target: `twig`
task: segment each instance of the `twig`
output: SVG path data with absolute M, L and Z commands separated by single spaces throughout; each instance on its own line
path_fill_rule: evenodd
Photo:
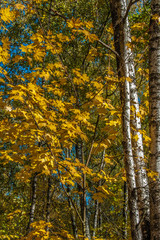
M 126 12 L 123 18 L 123 23 L 124 23 L 127 17 L 129 12 L 132 5 L 141 0 L 134 0 L 136 1 L 130 0 L 130 1 L 127 8 Z
M 98 42 L 106 48 L 111 51 L 118 57 L 120 57 L 119 54 L 108 45 L 103 42 L 103 41 L 99 39 L 98 41 L 97 39 Z M 53 9 L 50 10 L 55 13 L 50 15 L 54 16 L 58 16 L 62 18 L 66 21 L 69 20 L 69 19 L 57 11 L 56 11 Z M 82 27 L 80 29 L 84 30 Z
M 99 121 L 99 113 L 98 115 L 95 128 L 93 139 L 92 141 L 90 150 L 86 164 L 86 168 L 88 165 L 91 157 L 93 146 L 95 139 L 97 131 L 97 129 Z

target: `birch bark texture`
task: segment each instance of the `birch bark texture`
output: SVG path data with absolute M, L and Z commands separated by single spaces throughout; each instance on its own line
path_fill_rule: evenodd
M 144 212 L 138 210 L 143 208 L 145 202 L 146 203 L 149 204 L 149 192 L 146 187 L 148 184 L 146 171 L 144 168 L 144 164 L 143 157 L 144 159 L 142 136 L 139 132 L 141 127 L 140 120 L 135 113 L 139 112 L 138 94 L 137 93 L 135 81 L 135 74 L 133 56 L 131 50 L 127 48 L 127 42 L 130 41 L 130 30 L 129 26 L 128 17 L 126 17 L 126 12 L 127 8 L 125 0 L 110 0 L 112 20 L 114 31 L 114 35 L 115 49 L 118 54 L 117 61 L 118 76 L 120 80 L 124 79 L 121 83 L 122 114 L 123 134 L 123 145 L 125 157 L 125 167 L 127 175 L 127 180 L 129 199 L 129 205 L 131 224 L 132 239 L 149 239 L 147 229 L 149 228 L 144 227 L 147 218 L 147 225 L 149 221 L 149 212 L 146 211 L 147 214 L 142 217 Z M 134 135 L 138 135 L 138 140 L 135 144 L 131 138 L 131 123 L 132 125 L 132 132 Z M 130 108 L 132 103 L 135 109 L 134 117 L 132 112 L 132 120 L 130 125 L 131 115 Z M 131 78 L 132 82 L 130 84 L 127 80 L 127 78 Z M 135 174 L 135 170 L 139 170 L 137 176 Z M 137 186 L 139 189 L 139 197 L 137 194 Z M 142 222 L 142 225 L 139 223 Z
M 36 173 L 38 172 L 34 173 L 31 184 L 31 189 L 32 187 L 31 192 L 32 190 L 31 195 L 31 204 L 29 218 L 29 222 L 27 228 L 27 232 L 28 234 L 31 230 L 31 223 L 33 223 L 35 216 L 36 203 L 37 197 L 37 177 L 38 173 Z
M 140 216 L 140 222 L 142 230 L 143 238 L 145 240 L 150 240 L 150 212 L 149 208 L 150 204 L 149 197 L 149 185 L 147 173 L 146 168 L 147 168 L 144 159 L 143 139 L 141 131 L 141 120 L 139 116 L 138 115 L 140 111 L 137 88 L 136 83 L 136 77 L 134 65 L 134 58 L 133 53 L 130 48 L 126 47 L 128 42 L 131 42 L 131 36 L 129 23 L 128 16 L 124 15 L 126 16 L 124 26 L 124 32 L 125 36 L 124 41 L 126 54 L 127 56 L 125 60 L 126 61 L 126 65 L 127 71 L 129 75 L 130 80 L 130 95 L 131 107 L 133 106 L 132 110 L 131 111 L 131 124 L 132 142 L 133 156 L 135 167 L 136 179 L 138 199 L 138 204 Z M 126 12 L 126 4 L 124 7 Z
M 151 205 L 150 209 L 151 213 L 151 240 L 156 240 L 160 239 L 160 27 L 159 23 L 160 13 L 160 0 L 151 0 L 151 9 L 150 32 L 150 36 L 149 47 L 150 45 L 149 54 L 149 90 L 150 112 L 150 133 L 151 141 L 150 152 L 151 150 L 150 159 L 150 167 L 151 171 L 159 173 L 155 182 L 151 178 L 150 189 L 150 199 Z

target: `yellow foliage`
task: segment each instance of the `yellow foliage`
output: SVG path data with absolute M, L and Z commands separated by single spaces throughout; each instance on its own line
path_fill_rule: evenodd
M 43 61 L 43 60 L 46 54 L 45 49 L 41 47 L 42 48 L 38 47 L 40 48 L 34 48 L 34 51 L 33 56 L 36 61 L 44 62 Z
M 25 6 L 22 4 L 18 3 L 14 5 L 16 6 L 15 7 L 19 10 L 24 10 Z
M 84 23 L 85 27 L 89 29 L 93 28 L 94 26 L 93 27 L 93 22 L 89 21 L 88 21 Z
M 91 34 L 89 31 L 85 30 L 81 30 L 81 32 L 85 35 L 85 39 L 88 40 L 89 40 L 89 42 L 93 43 L 94 41 L 98 41 L 98 36 L 94 34 Z
M 152 14 L 152 19 L 156 20 L 158 23 L 159 25 L 160 23 L 160 16 L 158 14 L 154 14 L 153 16 Z
M 60 42 L 66 42 L 70 41 L 69 37 L 64 35 L 61 33 L 60 33 L 56 35 Z
M 5 8 L 1 8 L 0 13 L 1 19 L 5 22 L 9 23 L 10 21 L 14 21 L 16 17 L 17 14 L 16 11 L 11 10 L 9 6 Z
M 76 29 L 80 28 L 83 24 L 79 18 L 77 19 L 76 19 L 72 17 L 72 19 L 71 20 L 67 20 L 67 24 L 69 28 L 76 28 Z
M 155 172 L 149 169 L 147 169 L 147 173 L 148 177 L 152 179 L 153 181 L 157 181 L 156 180 L 158 176 L 158 172 Z

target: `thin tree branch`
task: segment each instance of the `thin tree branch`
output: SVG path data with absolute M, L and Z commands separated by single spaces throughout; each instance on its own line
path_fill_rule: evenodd
M 130 1 L 126 10 L 126 12 L 123 18 L 123 23 L 124 23 L 132 6 L 134 4 L 139 1 L 141 0 L 134 0 L 136 1 L 131 0 Z
M 99 40 L 96 41 L 98 42 L 113 53 L 118 57 L 119 57 L 119 54 L 108 45 L 103 42 L 103 41 L 99 39 Z M 69 20 L 69 19 L 57 11 L 56 11 L 53 9 L 50 10 L 55 13 L 50 15 L 54 16 L 58 16 L 62 18 L 66 21 Z M 84 30 L 81 26 L 80 29 Z
M 86 168 L 88 165 L 91 157 L 93 146 L 95 139 L 97 131 L 97 129 L 99 121 L 99 113 L 98 115 L 95 128 L 93 139 L 92 141 L 90 150 L 86 164 Z

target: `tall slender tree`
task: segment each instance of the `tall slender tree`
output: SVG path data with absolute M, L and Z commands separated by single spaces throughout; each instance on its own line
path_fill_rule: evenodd
M 151 215 L 151 240 L 158 240 L 160 237 L 160 27 L 159 23 L 160 13 L 160 0 L 151 0 L 151 9 L 150 32 L 150 37 L 149 48 L 150 46 L 149 55 L 149 89 L 150 111 L 150 127 L 151 147 L 150 152 L 151 150 L 150 161 L 150 170 L 158 174 L 156 180 L 151 179 L 150 190 L 150 195 L 151 209 L 150 207 Z
M 141 128 L 141 121 L 138 116 L 139 110 L 138 94 L 137 94 L 135 73 L 133 55 L 131 49 L 127 47 L 127 43 L 131 41 L 130 28 L 129 26 L 128 15 L 127 16 L 132 0 L 127 8 L 126 0 L 122 0 L 118 1 L 111 1 L 111 5 L 112 19 L 114 31 L 115 47 L 116 50 L 119 55 L 117 58 L 117 66 L 119 79 L 125 83 L 121 83 L 121 91 L 122 107 L 123 111 L 122 115 L 123 121 L 124 148 L 125 156 L 125 162 L 129 192 L 129 205 L 131 217 L 131 221 L 133 221 L 132 228 L 133 226 L 132 232 L 133 240 L 138 236 L 138 239 L 149 239 L 149 199 L 148 180 L 145 166 L 144 157 L 142 135 L 140 132 Z M 135 111 L 129 111 L 133 105 Z M 139 232 L 139 236 L 135 235 L 135 231 Z M 135 140 L 134 136 L 137 136 L 137 139 Z M 132 132 L 133 138 L 130 137 Z M 141 227 L 142 235 L 140 232 Z

